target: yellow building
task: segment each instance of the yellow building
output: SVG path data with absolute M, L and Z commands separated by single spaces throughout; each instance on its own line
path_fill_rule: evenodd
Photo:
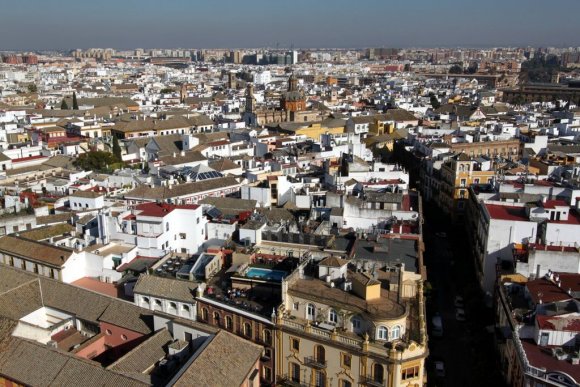
M 340 134 L 345 133 L 346 127 L 346 121 L 341 119 L 326 119 L 326 120 L 315 122 L 305 122 L 301 123 L 295 122 L 288 122 L 276 124 L 270 127 L 271 130 L 276 131 L 281 134 L 300 136 L 306 137 L 320 142 L 320 136 L 323 134 Z
M 478 161 L 470 157 L 463 152 L 444 163 L 441 168 L 441 188 L 438 198 L 440 208 L 442 208 L 456 221 L 461 221 L 469 195 L 469 188 L 472 184 L 477 186 L 491 184 L 494 182 L 495 172 L 493 169 L 493 162 L 482 160 Z
M 382 386 L 392 387 L 403 386 L 423 386 L 425 381 L 424 362 L 427 352 L 421 275 L 401 269 L 396 273 L 377 270 L 374 276 L 368 273 L 353 272 L 347 269 L 348 261 L 330 256 L 320 262 L 314 273 L 307 274 L 304 264 L 282 282 L 282 304 L 278 310 L 276 318 L 277 332 L 276 367 L 277 379 L 281 385 L 307 385 L 325 387 Z M 398 284 L 397 288 L 384 289 L 381 280 L 388 276 L 391 284 Z

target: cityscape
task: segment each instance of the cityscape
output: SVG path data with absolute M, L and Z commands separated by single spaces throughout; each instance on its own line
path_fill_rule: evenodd
M 424 387 L 461 386 L 580 387 L 580 45 L 579 4 L 565 5 L 560 20 L 546 14 L 550 4 L 519 12 L 516 4 L 506 4 L 504 14 L 473 4 L 473 21 L 457 20 L 453 31 L 434 28 L 435 21 L 454 23 L 456 0 L 446 0 L 419 13 L 411 4 L 326 4 L 265 5 L 256 0 L 235 11 L 232 4 L 153 4 L 145 0 L 140 10 L 121 1 L 107 20 L 99 6 L 65 2 L 57 28 L 53 5 L 31 1 L 0 17 L 0 386 L 165 386 Z M 397 12 L 404 18 L 416 14 L 417 31 L 402 30 L 405 20 L 394 20 Z M 15 31 L 21 14 L 30 14 L 30 29 Z M 522 19 L 546 21 L 535 32 Z M 496 17 L 498 26 L 482 28 L 480 21 Z M 255 12 L 262 22 L 245 19 Z M 68 42 L 57 29 L 68 29 Z M 511 30 L 502 22 L 514 18 Z

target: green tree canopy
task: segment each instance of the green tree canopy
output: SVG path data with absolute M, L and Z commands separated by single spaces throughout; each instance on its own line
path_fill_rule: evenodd
M 72 100 L 73 106 L 73 110 L 79 110 L 76 94 L 76 92 L 73 92 Z
M 62 110 L 68 110 L 69 108 L 67 104 L 65 99 L 63 97 L 60 108 Z
M 463 68 L 460 66 L 456 64 L 449 69 L 449 74 L 462 74 L 463 72 Z
M 123 161 L 122 160 L 122 154 L 121 150 L 117 137 L 113 137 L 112 148 L 112 152 L 117 162 Z
M 112 153 L 101 151 L 92 151 L 80 155 L 74 162 L 74 165 L 85 170 L 89 170 L 101 172 L 110 170 L 116 162 L 114 155 Z

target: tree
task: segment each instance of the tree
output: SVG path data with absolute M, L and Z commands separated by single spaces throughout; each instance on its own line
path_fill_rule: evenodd
M 113 155 L 115 158 L 117 162 L 118 162 L 122 161 L 122 157 L 121 150 L 117 137 L 113 136 L 112 149 Z
M 73 106 L 73 110 L 79 110 L 76 94 L 76 92 L 73 92 L 72 100 Z
M 434 109 L 438 109 L 441 105 L 438 99 L 433 92 L 429 94 L 430 98 L 430 103 L 433 108 Z
M 63 97 L 60 108 L 62 110 L 68 110 L 69 108 L 67 104 L 65 99 Z
M 27 87 L 29 92 L 32 93 L 36 93 L 37 91 L 37 86 L 34 84 L 29 84 Z
M 449 74 L 459 74 L 463 73 L 463 68 L 460 66 L 456 64 L 449 69 Z
M 80 155 L 74 162 L 74 165 L 85 170 L 89 170 L 101 172 L 105 172 L 110 170 L 113 165 L 116 161 L 112 153 L 107 152 L 103 151 L 92 151 Z

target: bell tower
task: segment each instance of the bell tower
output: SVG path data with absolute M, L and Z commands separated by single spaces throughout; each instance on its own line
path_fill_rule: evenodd
M 255 108 L 256 102 L 254 95 L 254 87 L 252 83 L 248 83 L 248 84 L 245 97 L 246 97 L 245 106 L 245 112 L 248 113 L 253 113 L 255 112 Z

